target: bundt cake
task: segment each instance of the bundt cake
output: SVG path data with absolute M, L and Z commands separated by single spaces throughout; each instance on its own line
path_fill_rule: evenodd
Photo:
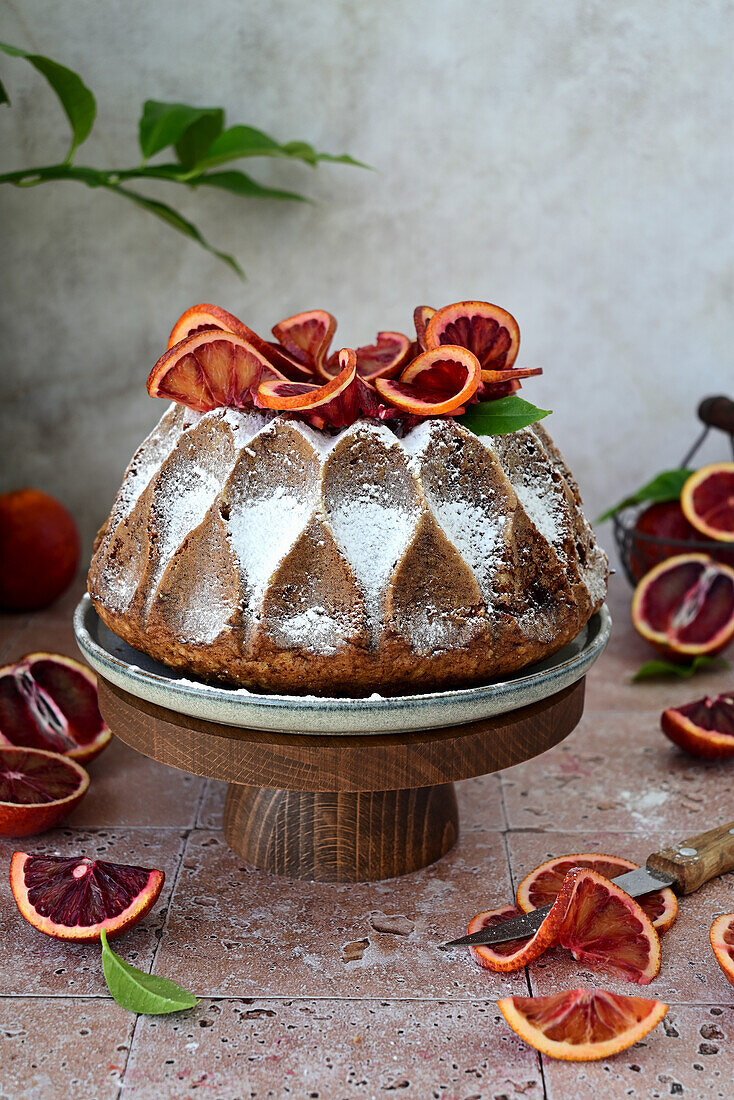
M 193 321 L 153 370 L 151 387 L 161 386 L 163 359 L 177 398 L 131 460 L 109 517 L 98 535 L 89 574 L 88 591 L 103 622 L 130 645 L 171 667 L 207 680 L 289 694 L 386 695 L 473 685 L 513 672 L 555 652 L 576 636 L 605 598 L 608 563 L 581 511 L 578 487 L 557 449 L 539 422 L 502 434 L 478 436 L 465 425 L 467 354 L 479 364 L 472 408 L 518 402 L 511 356 L 488 362 L 477 339 L 444 345 L 446 361 L 434 359 L 421 382 L 422 340 L 378 377 L 359 370 L 360 353 L 372 352 L 371 364 L 396 334 L 381 333 L 375 345 L 327 360 L 328 348 L 297 355 L 306 340 L 271 346 L 252 333 L 190 311 Z M 374 385 L 390 379 L 399 398 L 431 405 L 450 403 L 449 389 L 463 397 L 451 416 L 404 411 Z M 266 385 L 308 406 L 263 409 L 258 387 Z M 346 361 L 351 373 L 348 388 L 335 392 Z

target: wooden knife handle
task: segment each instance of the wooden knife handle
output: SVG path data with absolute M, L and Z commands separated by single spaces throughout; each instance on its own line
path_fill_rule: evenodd
M 647 868 L 653 872 L 661 872 L 674 878 L 673 887 L 678 893 L 685 895 L 692 893 L 709 880 L 734 869 L 734 820 L 709 831 L 696 835 L 651 855 L 647 861 Z

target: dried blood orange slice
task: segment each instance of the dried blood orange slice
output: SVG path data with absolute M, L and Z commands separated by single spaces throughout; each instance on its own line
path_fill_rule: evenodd
M 71 757 L 80 762 L 92 760 L 111 740 L 111 732 L 102 718 L 98 707 L 96 678 L 89 668 L 72 659 L 58 654 L 32 653 L 13 664 L 0 669 L 0 745 L 45 749 Z
M 426 306 L 419 306 L 415 308 L 413 316 L 416 333 L 416 342 L 420 351 L 428 350 L 426 342 L 426 329 L 429 322 L 436 312 L 434 308 Z
M 613 879 L 631 870 L 637 869 L 639 865 L 624 858 L 598 853 L 578 853 L 550 859 L 533 870 L 519 883 L 516 893 L 517 906 L 521 912 L 528 912 L 552 903 L 561 891 L 566 874 L 574 867 L 589 868 L 609 879 Z M 639 899 L 640 906 L 650 919 L 659 934 L 669 929 L 677 917 L 678 905 L 674 892 L 667 888 L 647 895 Z
M 343 349 L 339 353 L 340 372 L 328 382 L 321 385 L 303 382 L 293 382 L 285 380 L 269 380 L 261 383 L 257 392 L 257 401 L 260 406 L 281 411 L 310 411 L 322 406 L 327 406 L 345 392 L 356 379 L 356 355 L 353 349 Z
M 519 328 L 513 316 L 502 308 L 490 303 L 475 301 L 465 301 L 443 307 L 434 313 L 426 325 L 426 348 L 431 349 L 444 345 L 461 346 L 471 351 L 479 361 L 482 371 L 497 370 L 510 370 L 518 354 L 520 338 Z
M 635 591 L 632 603 L 632 620 L 638 632 L 666 656 L 691 657 L 701 654 L 715 654 L 725 648 L 734 636 L 734 569 L 714 561 L 706 555 L 698 553 L 675 556 L 661 563 L 642 578 Z
M 379 377 L 393 377 L 408 359 L 412 346 L 408 337 L 398 332 L 382 331 L 377 334 L 375 343 L 355 349 L 358 375 L 367 381 L 372 381 Z M 322 374 L 327 378 L 331 377 L 339 370 L 338 359 L 339 352 L 330 356 L 322 365 Z
M 10 877 L 13 895 L 23 917 L 37 929 L 54 938 L 82 942 L 99 941 L 102 928 L 111 940 L 139 922 L 151 908 L 160 893 L 165 877 L 163 871 L 79 857 L 31 855 L 24 852 L 15 852 L 11 861 Z
M 475 960 L 482 968 L 498 972 L 510 972 L 521 968 L 539 957 L 556 942 L 558 927 L 563 916 L 565 906 L 561 904 L 547 915 L 543 923 L 533 937 L 509 941 L 492 945 L 473 946 L 469 949 Z M 470 922 L 468 929 L 469 934 L 488 928 L 520 915 L 523 911 L 511 904 L 478 914 Z
M 665 1016 L 668 1006 L 657 1000 L 611 993 L 601 990 L 579 988 L 547 996 L 527 997 L 512 996 L 498 1001 L 498 1006 L 509 1026 L 532 1047 L 546 1055 L 567 1061 L 587 1061 L 603 1059 L 627 1049 L 650 1032 Z
M 402 373 L 399 380 L 375 378 L 374 385 L 380 395 L 397 408 L 417 416 L 433 416 L 454 413 L 475 395 L 481 380 L 481 372 L 478 360 L 470 351 L 461 347 L 443 346 L 420 354 Z
M 264 378 L 286 381 L 285 377 L 247 340 L 235 334 L 218 330 L 205 330 L 186 337 L 163 355 L 154 366 L 149 376 L 147 385 L 149 396 L 167 398 L 201 412 L 222 406 L 242 408 L 253 406 L 253 395 Z
M 667 737 L 685 751 L 694 756 L 712 759 L 720 759 L 734 756 L 734 692 L 712 697 L 708 696 L 679 707 L 667 709 L 661 716 L 661 726 Z
M 0 747 L 0 835 L 18 837 L 39 833 L 52 828 L 63 820 L 84 796 L 89 785 L 89 775 L 77 762 L 57 753 L 38 749 Z
M 186 337 L 204 331 L 219 330 L 230 332 L 243 338 L 264 358 L 278 369 L 290 376 L 295 373 L 297 377 L 307 376 L 307 372 L 300 363 L 283 353 L 281 348 L 264 340 L 253 330 L 238 318 L 222 308 L 210 303 L 202 303 L 192 307 L 181 316 L 174 326 L 169 337 L 167 348 L 169 350 Z
M 704 537 L 727 542 L 734 542 L 734 462 L 707 465 L 698 470 L 686 480 L 681 495 L 681 506 L 687 519 Z
M 710 940 L 712 948 L 719 964 L 728 980 L 734 985 L 734 913 L 720 915 L 714 921 L 710 930 Z
M 276 339 L 297 362 L 302 364 L 315 373 L 321 373 L 336 327 L 336 319 L 325 310 L 312 310 L 297 314 L 278 323 L 271 330 Z

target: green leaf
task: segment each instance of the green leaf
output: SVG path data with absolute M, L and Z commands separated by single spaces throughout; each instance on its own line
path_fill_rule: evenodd
M 231 127 L 220 134 L 210 146 L 199 163 L 202 168 L 214 166 L 244 157 L 261 156 L 271 156 L 278 157 L 287 156 L 280 145 L 266 134 L 249 126 L 240 125 Z
M 101 931 L 103 971 L 108 988 L 115 1001 L 123 1008 L 138 1013 L 154 1015 L 172 1013 L 192 1008 L 198 1003 L 198 999 L 171 980 L 144 972 L 126 962 L 109 947 L 105 930 Z
M 165 103 L 147 99 L 143 106 L 143 112 L 139 122 L 139 143 L 143 156 L 147 159 L 167 147 L 181 142 L 188 130 L 202 119 L 207 117 L 212 134 L 221 132 L 224 120 L 224 114 L 221 108 L 200 108 L 177 103 Z M 194 135 L 192 144 L 198 143 L 198 136 Z M 189 151 L 185 145 L 185 153 Z
M 334 155 L 323 153 L 318 153 L 317 158 L 319 162 L 340 163 L 361 168 L 372 171 L 376 171 L 371 165 L 360 161 L 348 155 Z
M 29 53 L 16 47 L 0 42 L 0 49 L 8 55 L 25 59 L 44 76 L 58 97 L 71 125 L 73 136 L 67 160 L 71 158 L 75 149 L 85 141 L 91 131 L 96 114 L 96 102 L 92 93 L 75 72 L 44 56 Z
M 312 146 L 308 143 L 301 141 L 292 141 L 281 146 L 283 153 L 288 156 L 300 159 L 314 167 L 318 164 L 318 155 Z
M 511 433 L 538 421 L 549 415 L 551 411 L 540 409 L 513 394 L 497 400 L 480 402 L 469 407 L 464 415 L 458 418 L 458 422 L 478 435 L 498 435 Z
M 640 682 L 652 679 L 676 677 L 680 679 L 689 679 L 698 672 L 705 670 L 727 669 L 731 666 L 727 661 L 720 657 L 704 655 L 697 655 L 689 665 L 675 663 L 660 659 L 651 660 L 643 664 L 632 677 L 632 682 Z
M 115 193 L 123 196 L 161 219 L 185 235 L 194 240 L 209 252 L 230 266 L 243 279 L 245 274 L 233 256 L 216 249 L 207 242 L 196 227 L 171 207 L 156 200 L 146 198 L 117 185 L 109 185 L 111 190 Z
M 195 167 L 202 158 L 211 144 L 223 130 L 224 122 L 224 111 L 220 109 L 214 109 L 209 113 L 205 114 L 190 125 L 175 144 L 175 150 L 180 163 L 186 168 L 191 169 Z
M 693 471 L 685 467 L 661 472 L 634 493 L 620 501 L 619 503 L 602 514 L 595 522 L 600 523 L 610 518 L 623 509 L 630 506 L 645 502 L 664 502 L 679 499 L 684 484 Z
M 225 172 L 209 173 L 195 177 L 187 181 L 192 187 L 207 186 L 219 188 L 240 196 L 247 197 L 306 202 L 310 202 L 309 198 L 294 192 L 271 188 L 262 185 L 241 171 L 235 170 L 230 170 Z

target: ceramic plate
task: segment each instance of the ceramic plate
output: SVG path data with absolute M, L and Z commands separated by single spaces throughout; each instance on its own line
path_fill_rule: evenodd
M 229 688 L 188 679 L 127 645 L 101 622 L 87 594 L 75 609 L 74 624 L 78 645 L 90 665 L 107 680 L 140 699 L 197 718 L 228 725 L 261 730 L 336 735 L 405 732 L 463 724 L 502 714 L 539 701 L 580 680 L 606 648 L 611 628 L 611 618 L 605 604 L 574 641 L 553 656 L 513 676 L 473 688 L 385 698 L 378 695 L 363 699 L 353 699 L 252 693 L 242 688 Z

